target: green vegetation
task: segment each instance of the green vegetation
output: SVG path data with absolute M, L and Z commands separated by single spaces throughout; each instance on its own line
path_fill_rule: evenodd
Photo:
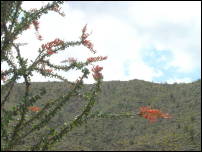
M 103 82 L 101 86 L 101 92 L 98 96 L 97 104 L 94 106 L 93 111 L 100 111 L 104 113 L 138 112 L 140 106 L 151 106 L 152 108 L 159 109 L 170 114 L 173 119 L 161 119 L 154 123 L 149 123 L 147 119 L 137 116 L 130 118 L 94 118 L 87 121 L 87 123 L 73 130 L 60 142 L 55 145 L 51 150 L 58 150 L 62 151 L 69 150 L 118 150 L 137 150 L 141 151 L 145 150 L 152 151 L 178 151 L 197 151 L 201 150 L 201 80 L 196 81 L 188 84 L 160 84 L 148 82 L 140 80 L 133 80 L 129 81 L 117 81 Z M 74 119 L 75 115 L 79 115 L 84 106 L 87 102 L 82 100 L 79 95 L 86 91 L 91 89 L 92 85 L 85 85 L 77 95 L 65 104 L 59 114 L 55 116 L 53 120 L 49 123 L 48 128 L 55 128 L 58 126 L 63 125 Z M 31 95 L 38 94 L 43 87 L 46 89 L 47 93 L 39 100 L 39 107 L 61 95 L 65 94 L 68 90 L 70 85 L 66 82 L 33 82 L 31 86 L 30 91 Z M 7 108 L 11 108 L 20 101 L 20 99 L 24 92 L 23 84 L 15 84 L 14 89 L 10 96 L 7 104 Z M 18 145 L 18 150 L 22 149 L 28 145 L 22 144 Z M 28 140 L 32 143 L 36 141 L 35 137 L 29 137 Z

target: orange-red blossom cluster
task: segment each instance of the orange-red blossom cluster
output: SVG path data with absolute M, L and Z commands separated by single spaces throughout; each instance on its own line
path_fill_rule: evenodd
M 97 56 L 99 57 L 89 57 L 87 60 L 87 62 L 93 62 L 105 60 L 107 59 L 107 56 L 103 57 L 101 56 Z
M 97 65 L 96 67 L 93 67 L 92 72 L 94 72 L 93 75 L 93 77 L 96 81 L 103 78 L 102 72 L 101 74 L 100 71 L 104 68 Z
M 141 117 L 142 116 L 147 119 L 151 122 L 156 122 L 158 118 L 163 118 L 167 119 L 172 117 L 169 115 L 169 114 L 161 112 L 160 110 L 156 109 L 151 109 L 150 107 L 144 106 L 146 107 L 140 107 L 139 111 L 140 109 L 140 112 L 138 113 Z
M 87 39 L 89 35 L 90 34 L 86 33 L 87 25 L 87 23 L 82 30 L 82 37 L 81 35 L 82 44 L 92 51 L 94 53 L 96 53 L 96 50 L 93 49 L 94 46 L 93 46 L 92 42 L 91 42 L 88 40 Z
M 59 39 L 55 39 L 55 40 L 50 42 L 46 44 L 42 44 L 41 48 L 42 46 L 42 49 L 46 49 L 48 54 L 50 55 L 54 53 L 56 53 L 52 51 L 52 47 L 54 47 L 60 45 L 64 43 L 65 42 Z
M 35 106 L 28 107 L 29 110 L 35 112 L 37 112 L 41 110 L 41 108 L 36 106 Z

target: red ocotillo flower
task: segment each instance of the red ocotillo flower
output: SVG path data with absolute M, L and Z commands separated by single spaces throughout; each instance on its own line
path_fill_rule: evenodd
M 46 44 L 42 44 L 41 48 L 42 46 L 42 49 L 45 49 L 49 51 L 46 53 L 50 54 L 53 54 L 55 52 L 52 52 L 52 47 L 55 47 L 64 43 L 65 42 L 59 39 L 55 39 L 55 40 L 50 42 Z
M 87 60 L 87 62 L 92 62 L 101 61 L 107 59 L 107 56 L 103 57 L 101 56 L 97 56 L 99 57 L 89 57 Z
M 28 107 L 29 110 L 35 112 L 37 112 L 41 110 L 41 108 L 36 106 L 35 106 Z
M 151 122 L 156 122 L 158 118 L 163 118 L 168 119 L 166 118 L 171 118 L 171 116 L 169 114 L 161 112 L 160 110 L 156 109 L 151 109 L 150 107 L 144 106 L 146 107 L 140 107 L 139 111 L 140 110 L 138 114 L 143 117 L 147 119 Z
M 97 65 L 96 67 L 93 67 L 92 72 L 94 72 L 93 77 L 96 81 L 102 79 L 103 77 L 102 73 L 99 72 L 104 68 Z
M 87 23 L 82 30 L 82 34 L 81 38 L 82 44 L 92 51 L 93 53 L 97 53 L 95 52 L 97 51 L 92 48 L 94 47 L 91 41 L 87 40 L 87 39 L 90 34 L 86 33 L 87 27 Z

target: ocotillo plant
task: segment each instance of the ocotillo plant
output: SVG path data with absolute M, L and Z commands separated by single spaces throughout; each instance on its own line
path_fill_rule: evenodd
M 39 20 L 41 16 L 46 14 L 50 11 L 58 12 L 62 16 L 66 15 L 60 11 L 60 5 L 64 2 L 56 1 L 48 4 L 38 9 L 24 10 L 21 6 L 23 1 L 1 1 L 1 63 L 7 63 L 9 68 L 7 70 L 1 71 L 1 80 L 5 83 L 2 87 L 1 104 L 1 150 L 7 151 L 14 150 L 47 150 L 51 148 L 51 146 L 62 139 L 65 135 L 73 129 L 81 125 L 91 118 L 106 117 L 104 118 L 123 117 L 131 117 L 135 115 L 141 116 L 147 119 L 151 122 L 155 122 L 159 118 L 170 118 L 169 114 L 165 114 L 158 110 L 147 107 L 141 107 L 139 113 L 108 114 L 104 114 L 98 111 L 93 113 L 91 111 L 96 102 L 97 95 L 100 90 L 100 86 L 104 77 L 101 72 L 103 68 L 97 65 L 94 65 L 95 62 L 106 60 L 107 56 L 90 57 L 86 59 L 86 61 L 82 62 L 72 57 L 60 62 L 68 64 L 64 66 L 60 65 L 56 65 L 50 62 L 49 57 L 66 50 L 66 48 L 82 45 L 88 48 L 94 55 L 96 52 L 91 41 L 88 40 L 87 25 L 85 25 L 81 31 L 80 40 L 67 42 L 58 38 L 57 38 L 50 42 L 40 45 L 38 51 L 38 55 L 34 61 L 29 64 L 28 60 L 21 55 L 21 46 L 27 44 L 15 42 L 22 32 L 29 29 L 32 24 L 37 32 L 36 37 L 40 42 L 43 38 L 39 31 L 40 25 Z M 73 69 L 80 70 L 83 74 L 74 82 L 69 82 L 71 86 L 65 95 L 61 96 L 56 99 L 46 103 L 42 107 L 36 106 L 40 99 L 46 94 L 46 90 L 41 89 L 39 94 L 33 96 L 30 93 L 31 77 L 35 71 L 45 77 L 49 77 L 56 78 L 63 81 L 68 81 L 65 77 L 53 72 L 61 70 L 67 72 Z M 89 92 L 85 92 L 82 96 L 83 100 L 87 100 L 84 110 L 70 122 L 56 128 L 47 128 L 48 124 L 67 102 L 73 97 L 78 96 L 78 91 L 82 88 L 84 79 L 88 78 L 91 71 L 94 73 L 92 75 L 95 81 L 94 85 Z M 12 109 L 8 109 L 6 105 L 16 82 L 20 78 L 24 78 L 24 94 L 18 104 L 13 106 Z M 30 136 L 35 136 L 40 133 L 44 133 L 30 144 L 26 144 Z M 18 145 L 22 144 L 24 141 L 26 146 L 20 149 L 17 149 Z M 92 66 L 91 70 L 87 66 Z M 46 127 L 46 133 L 44 130 Z
M 79 90 L 83 85 L 83 81 L 90 73 L 90 69 L 86 67 L 91 64 L 92 68 L 93 76 L 96 82 L 90 91 L 86 93 L 84 93 L 83 98 L 88 101 L 86 106 L 79 116 L 78 116 L 68 124 L 66 124 L 55 129 L 50 128 L 46 135 L 41 136 L 34 144 L 26 148 L 26 150 L 47 150 L 55 143 L 61 139 L 67 133 L 76 127 L 86 122 L 93 106 L 95 103 L 97 94 L 100 89 L 100 85 L 102 81 L 103 77 L 101 73 L 102 67 L 92 65 L 95 62 L 104 60 L 108 57 L 97 56 L 99 57 L 90 57 L 83 62 L 77 60 L 71 57 L 68 59 L 60 62 L 68 62 L 67 66 L 55 65 L 49 61 L 49 57 L 62 51 L 69 47 L 83 45 L 88 48 L 91 52 L 96 53 L 90 40 L 88 40 L 87 25 L 85 25 L 81 32 L 80 40 L 73 42 L 66 42 L 58 38 L 48 43 L 41 45 L 38 50 L 39 53 L 36 59 L 29 66 L 28 60 L 22 56 L 20 47 L 24 43 L 15 43 L 18 36 L 24 31 L 29 29 L 32 23 L 37 33 L 37 38 L 40 42 L 43 38 L 39 33 L 40 24 L 39 23 L 39 18 L 43 15 L 48 13 L 48 11 L 54 11 L 58 13 L 62 16 L 65 14 L 60 12 L 60 6 L 63 2 L 58 1 L 50 3 L 38 9 L 31 9 L 29 12 L 21 8 L 22 2 L 20 1 L 1 1 L 1 63 L 6 62 L 9 67 L 7 70 L 1 71 L 1 80 L 5 82 L 2 88 L 1 109 L 1 150 L 14 150 L 22 142 L 26 142 L 25 138 L 35 134 L 44 128 L 48 123 L 58 112 L 71 97 L 77 96 Z M 30 78 L 35 71 L 46 77 L 53 77 L 65 81 L 69 80 L 54 72 L 60 70 L 67 72 L 72 69 L 80 70 L 83 74 L 76 81 L 71 83 L 71 90 L 67 92 L 67 94 L 47 103 L 42 108 L 35 105 L 46 92 L 46 90 L 42 90 L 38 95 L 32 96 L 30 94 Z M 6 106 L 9 97 L 16 81 L 23 76 L 24 82 L 25 91 L 20 103 L 13 107 L 13 109 L 7 109 Z M 26 116 L 31 112 L 35 113 L 30 117 Z M 14 52 L 16 52 L 17 56 L 14 56 Z M 13 60 L 17 58 L 17 63 Z

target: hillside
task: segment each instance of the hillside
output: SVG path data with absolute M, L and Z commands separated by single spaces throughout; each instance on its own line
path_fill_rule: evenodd
M 125 118 L 117 119 L 105 118 L 93 119 L 83 126 L 74 130 L 61 142 L 56 145 L 53 150 L 118 150 L 137 150 L 141 151 L 145 150 L 160 151 L 169 150 L 192 151 L 201 150 L 201 80 L 186 84 L 185 83 L 177 84 L 160 84 L 148 82 L 140 80 L 132 80 L 128 81 L 115 81 L 103 82 L 102 87 L 102 92 L 99 94 L 97 104 L 93 109 L 105 112 L 115 113 L 126 112 L 138 112 L 140 106 L 150 106 L 156 109 L 160 109 L 172 115 L 172 119 L 161 119 L 155 123 L 150 123 L 144 118 L 137 116 L 133 118 Z M 39 89 L 45 87 L 47 91 L 47 93 L 41 100 L 38 106 L 40 106 L 44 103 L 56 98 L 57 96 L 65 94 L 68 90 L 69 84 L 60 82 L 34 82 L 31 86 L 31 94 L 33 95 L 37 93 Z M 68 104 L 64 106 L 62 110 L 59 114 L 50 124 L 51 127 L 55 127 L 65 123 L 74 118 L 81 111 L 82 107 L 85 103 L 79 97 L 71 100 Z M 7 105 L 10 108 L 19 101 L 23 93 L 23 84 L 16 84 L 13 92 Z M 81 92 L 89 89 L 92 85 L 85 85 Z

